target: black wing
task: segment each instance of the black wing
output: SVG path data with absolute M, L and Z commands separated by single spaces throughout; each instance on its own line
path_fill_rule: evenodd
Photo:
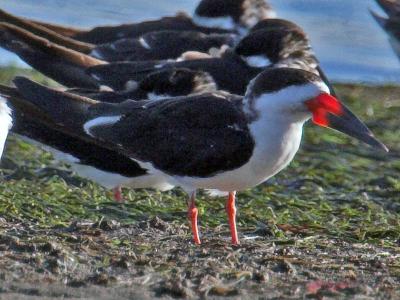
M 194 51 L 207 52 L 212 48 L 219 48 L 225 45 L 230 46 L 234 46 L 234 39 L 235 35 L 231 34 L 213 34 L 207 35 L 203 33 L 194 31 L 163 30 L 145 34 L 139 38 L 133 39 L 123 39 L 110 43 L 100 45 L 93 49 L 91 54 L 96 57 L 108 61 L 130 61 L 153 60 L 173 59 L 177 58 L 187 51 Z
M 98 88 L 97 82 L 85 73 L 85 68 L 104 62 L 76 51 L 65 48 L 33 34 L 16 26 L 4 23 L 0 23 L 0 46 L 16 54 L 29 65 L 51 78 L 64 85 L 69 86 L 88 88 Z
M 102 145 L 92 138 L 88 137 L 84 139 L 79 138 L 79 135 L 71 135 L 69 131 L 55 123 L 46 116 L 31 106 L 15 88 L 0 85 L 0 94 L 8 99 L 12 105 L 13 111 L 13 124 L 12 131 L 21 135 L 28 137 L 65 153 L 67 153 L 79 159 L 80 164 L 88 165 L 104 171 L 120 174 L 124 176 L 134 177 L 146 174 L 146 170 L 142 169 L 138 164 L 127 157 L 117 152 L 102 146 Z
M 250 134 L 246 117 L 240 108 L 241 97 L 228 98 L 211 94 L 202 94 L 204 95 L 170 99 L 148 103 L 130 110 L 122 116 L 120 120 L 112 125 L 100 126 L 89 129 L 92 135 L 106 142 L 120 145 L 126 155 L 144 162 L 151 162 L 153 166 L 167 173 L 175 175 L 201 177 L 208 177 L 220 172 L 237 168 L 246 163 L 251 156 L 254 146 L 254 142 Z
M 111 87 L 116 90 L 124 90 L 127 82 L 132 80 L 137 82 L 142 80 L 151 73 L 155 71 L 167 70 L 173 68 L 184 68 L 192 70 L 206 72 L 212 76 L 218 88 L 224 90 L 237 94 L 244 94 L 249 81 L 255 77 L 262 69 L 249 67 L 238 57 L 233 55 L 226 58 L 213 58 L 190 60 L 178 62 L 155 61 L 133 62 L 120 62 L 100 65 L 88 68 L 87 72 L 101 84 Z
M 76 39 L 85 42 L 97 44 L 109 43 L 124 38 L 136 38 L 141 36 L 146 33 L 163 30 L 176 30 L 180 31 L 187 30 L 193 30 L 208 33 L 229 33 L 230 31 L 221 29 L 196 26 L 188 16 L 183 14 L 179 14 L 172 17 L 165 17 L 158 20 L 152 20 L 139 23 L 125 24 L 117 26 L 106 26 L 93 28 L 92 30 L 84 32 L 79 32 L 72 37 Z

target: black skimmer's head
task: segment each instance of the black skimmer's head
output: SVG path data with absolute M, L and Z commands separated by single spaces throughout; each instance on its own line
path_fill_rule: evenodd
M 241 33 L 245 33 L 259 21 L 268 18 L 274 17 L 275 14 L 271 8 L 266 2 L 265 0 L 202 0 L 197 7 L 193 16 L 193 20 L 197 25 L 209 27 L 213 27 L 231 30 L 236 30 Z
M 8 133 L 11 128 L 13 123 L 12 120 L 11 114 L 11 110 L 7 104 L 7 100 L 1 97 L 0 98 L 0 159 L 2 156 L 3 152 L 5 143 Z
M 174 68 L 160 71 L 149 74 L 145 79 L 140 82 L 139 88 L 147 93 L 147 99 L 153 100 L 163 98 L 168 98 L 205 92 L 212 92 L 217 90 L 216 84 L 212 77 L 208 73 L 184 68 Z
M 376 148 L 388 151 L 387 147 L 375 138 L 371 131 L 340 101 L 329 93 L 329 89 L 319 76 L 312 73 L 300 69 L 286 68 L 271 68 L 263 72 L 254 79 L 249 85 L 246 96 L 250 100 L 248 108 L 249 113 L 256 119 L 262 114 L 266 112 L 279 115 L 279 118 L 286 118 L 288 122 L 304 122 L 311 117 L 314 124 L 324 127 L 328 127 L 344 133 Z
M 270 19 L 262 22 L 262 26 L 257 26 L 259 30 L 253 30 L 239 42 L 234 51 L 243 58 L 249 66 L 256 67 L 264 67 L 272 65 L 285 67 L 298 68 L 313 72 L 317 74 L 315 70 L 318 65 L 318 62 L 313 52 L 308 38 L 302 29 L 292 23 L 277 19 Z
M 278 30 L 276 29 L 287 30 L 295 29 L 303 31 L 302 30 L 302 28 L 298 25 L 292 22 L 285 19 L 275 18 L 269 18 L 260 21 L 250 29 L 250 33 L 259 30 Z

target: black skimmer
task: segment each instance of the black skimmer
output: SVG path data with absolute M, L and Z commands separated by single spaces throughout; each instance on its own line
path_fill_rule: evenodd
M 16 26 L 29 32 L 39 37 L 43 38 L 60 46 L 110 62 L 115 61 L 134 61 L 147 60 L 176 59 L 181 56 L 184 52 L 191 51 L 195 51 L 217 53 L 221 47 L 233 47 L 239 39 L 239 35 L 232 33 L 216 33 L 206 34 L 201 32 L 195 31 L 161 30 L 147 33 L 135 38 L 127 38 L 104 44 L 93 44 L 81 42 L 61 35 L 48 29 L 38 29 L 38 25 L 21 18 L 16 17 L 0 10 L 0 20 L 8 24 Z
M 123 89 L 126 82 L 140 80 L 149 72 L 176 67 L 181 67 L 204 71 L 211 75 L 219 88 L 237 94 L 243 94 L 249 81 L 265 68 L 278 66 L 301 68 L 313 72 L 322 76 L 318 61 L 312 50 L 306 35 L 298 26 L 290 22 L 277 19 L 268 19 L 263 21 L 263 29 L 252 31 L 241 40 L 233 50 L 227 50 L 219 57 L 214 57 L 171 62 L 167 61 L 123 62 L 104 64 L 89 67 L 87 72 L 102 84 L 117 90 Z M 275 23 L 286 24 L 285 28 L 274 26 Z M 272 29 L 268 29 L 271 24 Z
M 195 243 L 200 244 L 197 222 L 198 212 L 195 203 L 196 189 L 210 189 L 228 192 L 227 211 L 233 244 L 239 244 L 236 228 L 235 211 L 235 191 L 251 188 L 265 181 L 286 167 L 294 157 L 300 145 L 303 125 L 310 117 L 316 125 L 335 129 L 380 149 L 387 151 L 387 147 L 377 140 L 366 126 L 341 102 L 329 94 L 329 88 L 318 75 L 300 69 L 286 68 L 268 68 L 255 77 L 249 84 L 244 97 L 225 93 L 211 93 L 153 101 L 128 101 L 117 104 L 109 104 L 80 99 L 69 93 L 63 93 L 41 86 L 23 78 L 16 78 L 14 82 L 19 93 L 47 118 L 64 130 L 85 138 L 89 138 L 135 161 L 166 186 L 181 186 L 189 195 L 188 211 L 192 226 Z M 143 185 L 147 180 L 139 176 L 135 179 Z M 147 187 L 153 187 L 149 179 Z M 131 181 L 130 186 L 136 185 Z
M 9 131 L 11 128 L 13 124 L 13 122 L 11 114 L 11 110 L 7 103 L 6 99 L 0 97 L 0 157 L 1 159 L 3 153 L 5 144 Z
M 23 27 L 30 28 L 34 25 L 36 34 L 47 34 L 49 30 L 66 37 L 75 39 L 84 42 L 96 44 L 102 44 L 112 42 L 124 38 L 134 38 L 139 37 L 146 33 L 163 30 L 196 31 L 208 34 L 213 33 L 244 33 L 250 28 L 255 25 L 258 21 L 275 16 L 275 14 L 269 5 L 263 0 L 202 0 L 197 7 L 192 18 L 184 13 L 179 13 L 175 16 L 171 17 L 164 17 L 158 20 L 145 21 L 140 23 L 124 24 L 116 26 L 108 26 L 96 27 L 90 30 L 84 30 L 72 28 L 30 20 L 25 18 L 19 18 L 3 11 L 0 12 L 0 21 L 7 22 Z
M 267 19 L 256 25 L 258 29 L 250 31 L 239 43 L 234 50 L 227 50 L 219 57 L 213 57 L 201 55 L 198 59 L 191 57 L 182 61 L 149 61 L 109 63 L 50 42 L 16 26 L 0 22 L 0 45 L 18 55 L 31 66 L 64 85 L 71 87 L 98 88 L 102 85 L 108 86 L 114 90 L 124 90 L 142 80 L 151 72 L 173 68 L 185 68 L 203 71 L 209 73 L 217 84 L 218 88 L 238 94 L 243 94 L 249 81 L 267 66 L 280 66 L 306 68 L 306 70 L 318 73 L 318 62 L 311 49 L 308 38 L 298 26 L 288 21 L 277 19 Z
M 387 14 L 388 18 L 383 17 L 379 15 L 372 11 L 370 11 L 372 15 L 380 26 L 386 31 L 389 36 L 389 41 L 394 51 L 400 59 L 400 1 L 392 0 L 376 0 L 377 2 Z

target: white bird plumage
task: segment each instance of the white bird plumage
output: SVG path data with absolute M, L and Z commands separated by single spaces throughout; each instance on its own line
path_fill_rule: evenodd
M 11 110 L 9 106 L 8 107 L 7 102 L 4 98 L 0 97 L 0 159 L 2 156 L 6 140 L 8 133 L 12 126 L 12 121 Z

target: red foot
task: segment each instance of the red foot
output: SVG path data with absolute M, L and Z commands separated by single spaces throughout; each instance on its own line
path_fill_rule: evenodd
M 238 245 L 239 241 L 236 226 L 236 216 L 235 197 L 235 193 L 237 192 L 229 192 L 228 201 L 227 199 L 226 205 L 226 209 L 229 222 L 230 230 L 231 231 L 232 243 L 234 245 Z
M 122 190 L 121 186 L 118 186 L 113 189 L 114 196 L 114 200 L 117 202 L 123 202 L 124 200 L 122 196 Z
M 198 245 L 201 244 L 200 237 L 199 239 L 198 223 L 197 218 L 198 220 L 198 210 L 196 206 L 195 205 L 195 198 L 194 193 L 191 197 L 191 198 L 188 209 L 188 218 L 190 219 L 191 223 L 191 227 L 192 229 L 194 242 Z

